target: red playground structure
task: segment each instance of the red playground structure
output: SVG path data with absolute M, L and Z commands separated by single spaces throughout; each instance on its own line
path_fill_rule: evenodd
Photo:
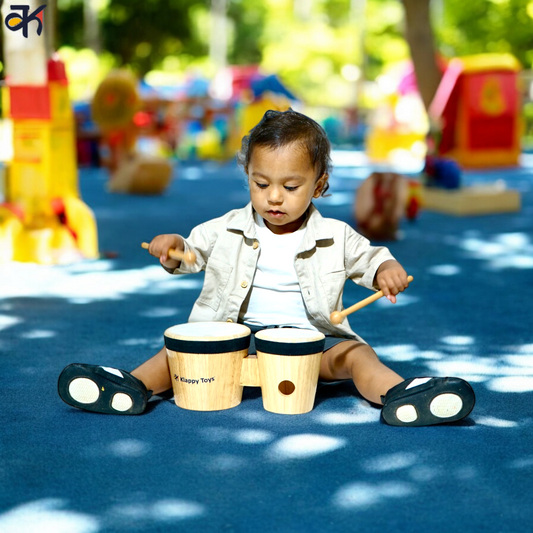
M 520 94 L 518 86 L 518 73 L 521 67 L 516 58 L 508 54 L 480 54 L 451 60 L 444 74 L 436 95 L 431 105 L 429 112 L 432 123 L 438 125 L 440 139 L 436 139 L 438 154 L 455 160 L 464 168 L 511 166 L 518 164 L 521 149 L 520 140 L 522 129 L 520 110 Z

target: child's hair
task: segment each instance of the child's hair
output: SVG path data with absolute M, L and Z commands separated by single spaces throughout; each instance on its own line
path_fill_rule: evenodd
M 312 166 L 317 170 L 317 179 L 324 175 L 328 178 L 332 166 L 330 155 L 331 145 L 323 128 L 316 122 L 310 118 L 289 108 L 286 112 L 268 110 L 261 120 L 242 140 L 241 150 L 237 153 L 237 160 L 247 173 L 251 156 L 256 146 L 266 147 L 276 149 L 295 142 L 300 143 L 307 152 L 310 158 Z M 322 197 L 329 187 L 327 178 L 321 193 Z

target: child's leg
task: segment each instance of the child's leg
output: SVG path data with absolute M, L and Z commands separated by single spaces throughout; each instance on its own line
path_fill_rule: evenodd
M 364 343 L 349 340 L 338 344 L 324 352 L 321 363 L 320 372 L 320 379 L 331 381 L 343 379 L 352 379 L 357 389 L 364 398 L 376 404 L 382 404 L 381 396 L 385 395 L 391 388 L 403 381 L 402 377 L 381 362 L 372 348 Z
M 413 378 L 405 380 L 381 362 L 371 347 L 356 341 L 346 341 L 338 344 L 324 352 L 321 363 L 320 378 L 325 380 L 352 379 L 362 396 L 374 403 L 383 405 L 382 414 L 384 421 L 391 425 L 416 426 L 437 424 L 461 420 L 471 412 L 475 403 L 475 395 L 471 386 L 463 379 L 451 377 L 437 377 Z
M 159 394 L 172 388 L 172 384 L 166 350 L 164 346 L 158 353 L 131 372 L 132 375 L 143 382 L 147 389 L 152 391 L 155 394 Z

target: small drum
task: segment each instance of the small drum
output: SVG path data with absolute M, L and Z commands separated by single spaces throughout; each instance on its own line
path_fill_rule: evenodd
M 243 389 L 240 380 L 243 359 L 247 356 L 251 333 L 249 328 L 240 324 L 220 322 L 194 322 L 174 326 L 166 330 L 164 335 L 176 406 L 186 409 L 204 411 L 224 410 L 241 404 Z
M 325 341 L 325 336 L 318 331 L 293 328 L 273 328 L 259 331 L 255 336 L 257 356 L 262 392 L 263 405 L 266 411 L 283 414 L 303 414 L 312 410 L 314 404 L 322 355 Z

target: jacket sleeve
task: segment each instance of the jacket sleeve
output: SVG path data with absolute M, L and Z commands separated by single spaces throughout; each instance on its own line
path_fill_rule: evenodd
M 189 236 L 184 241 L 184 253 L 193 252 L 196 256 L 196 260 L 194 264 L 190 265 L 182 261 L 179 267 L 172 272 L 174 274 L 184 274 L 197 273 L 205 269 L 216 239 L 216 235 L 211 229 L 208 224 L 201 224 L 192 230 Z
M 345 267 L 347 277 L 357 284 L 376 291 L 380 288 L 374 285 L 374 280 L 377 270 L 382 263 L 389 260 L 396 260 L 387 247 L 377 246 L 372 246 L 369 240 L 358 233 L 349 226 L 345 225 Z

